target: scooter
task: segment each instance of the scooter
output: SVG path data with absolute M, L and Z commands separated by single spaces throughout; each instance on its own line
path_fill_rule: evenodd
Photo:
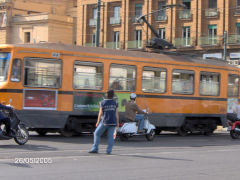
M 240 135 L 240 120 L 235 120 L 237 121 L 228 121 L 228 125 L 229 125 L 227 130 L 230 131 L 230 135 L 232 138 L 233 139 L 239 139 Z
M 10 118 L 11 124 L 11 136 L 8 136 L 6 133 L 6 129 L 4 124 L 2 123 L 0 123 L 0 140 L 9 140 L 13 138 L 14 138 L 15 142 L 20 145 L 24 145 L 28 141 L 29 137 L 29 134 L 27 129 L 24 124 L 22 124 L 20 120 L 18 118 L 14 110 L 11 111 L 11 112 L 4 110 L 1 111 L 6 115 L 6 116 Z
M 152 141 L 154 139 L 155 133 L 155 129 L 156 129 L 154 125 L 150 123 L 147 115 L 145 115 L 144 124 L 144 128 L 145 132 L 141 133 L 138 133 L 137 129 L 138 131 L 137 123 L 136 121 L 130 122 L 126 122 L 122 124 L 120 122 L 120 126 L 117 130 L 117 135 L 119 135 L 121 141 L 123 141 L 127 140 L 131 137 L 136 136 L 142 136 L 144 135 L 148 141 Z

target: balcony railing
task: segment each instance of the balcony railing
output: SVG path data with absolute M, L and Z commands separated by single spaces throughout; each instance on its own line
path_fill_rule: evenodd
M 192 47 L 193 45 L 193 39 L 191 38 L 175 38 L 175 47 L 179 48 L 186 47 Z
M 4 3 L 11 2 L 13 0 L 0 0 L 0 3 Z
M 133 16 L 132 19 L 132 23 L 141 23 L 142 21 L 143 20 L 137 21 L 137 18 L 141 17 L 139 16 L 141 15 L 137 16 Z
M 110 24 L 112 25 L 116 24 L 120 24 L 121 20 L 120 22 L 120 17 L 110 17 Z
M 220 37 L 218 36 L 208 37 L 210 36 L 206 36 L 204 37 L 200 37 L 200 42 L 199 40 L 200 46 L 215 46 L 220 45 Z
M 120 42 L 106 42 L 105 45 L 106 48 L 113 49 L 120 49 Z
M 214 17 L 218 16 L 218 9 L 216 8 L 209 8 L 211 9 L 206 9 L 205 12 L 205 16 L 208 17 Z
M 192 17 L 192 15 L 191 10 L 183 10 L 179 12 L 179 19 L 184 19 L 182 20 L 187 19 L 191 19 Z
M 237 7 L 234 12 L 235 15 L 240 15 L 240 7 Z
M 165 14 L 157 14 L 155 17 L 156 21 L 166 21 L 167 19 L 167 15 Z
M 229 44 L 234 44 L 239 45 L 240 43 L 240 35 L 228 35 L 227 42 Z
M 89 26 L 96 26 L 97 22 L 97 20 L 95 19 L 90 19 L 89 22 Z
M 96 47 L 96 44 L 94 43 L 85 43 L 84 46 L 87 47 Z
M 127 45 L 128 49 L 141 49 L 143 46 L 143 41 L 128 41 L 128 47 Z

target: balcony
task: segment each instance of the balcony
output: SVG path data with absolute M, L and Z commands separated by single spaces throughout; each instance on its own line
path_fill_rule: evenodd
M 127 45 L 128 49 L 139 49 L 143 48 L 143 41 L 142 40 L 140 41 L 128 41 L 128 47 Z
M 0 4 L 3 3 L 13 2 L 11 1 L 13 0 L 0 0 Z
M 179 48 L 192 47 L 194 46 L 193 42 L 194 42 L 192 38 L 175 38 L 175 47 Z
M 85 43 L 84 46 L 87 47 L 96 47 L 96 44 L 94 43 Z
M 142 20 L 138 21 L 137 22 L 137 17 L 138 19 L 141 15 L 137 16 L 133 16 L 132 19 L 132 23 L 142 23 Z
M 234 15 L 235 15 L 239 16 L 240 14 L 240 7 L 236 7 L 238 8 L 234 9 Z
M 106 42 L 105 44 L 105 48 L 114 49 L 120 49 L 120 42 Z
M 96 26 L 97 24 L 97 19 L 90 19 L 89 22 L 89 26 Z
M 113 25 L 120 24 L 121 22 L 120 17 L 110 17 L 110 24 Z
M 183 10 L 179 12 L 179 19 L 184 20 L 189 20 L 193 17 L 192 16 L 191 10 Z
M 206 9 L 205 12 L 205 16 L 208 17 L 217 17 L 218 15 L 218 9 L 216 8 L 209 8 L 211 9 Z
M 235 35 L 237 34 L 233 35 L 228 35 L 227 42 L 229 45 L 240 45 L 240 35 Z
M 155 16 L 155 20 L 158 21 L 167 21 L 167 15 L 165 14 L 158 14 Z
M 200 37 L 199 42 L 201 47 L 202 46 L 219 46 L 220 44 L 220 36 L 208 37 L 210 36 L 206 36 L 204 37 Z

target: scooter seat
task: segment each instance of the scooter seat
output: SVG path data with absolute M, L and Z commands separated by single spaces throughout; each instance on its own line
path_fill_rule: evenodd
M 133 121 L 129 119 L 124 119 L 120 121 L 123 123 L 128 123 L 135 122 L 139 122 L 135 120 Z

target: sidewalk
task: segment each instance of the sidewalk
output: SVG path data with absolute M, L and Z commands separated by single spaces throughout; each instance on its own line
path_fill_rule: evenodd
M 218 126 L 216 130 L 213 132 L 220 132 L 218 133 L 224 132 L 228 132 L 227 129 L 227 127 L 223 128 L 222 126 Z

